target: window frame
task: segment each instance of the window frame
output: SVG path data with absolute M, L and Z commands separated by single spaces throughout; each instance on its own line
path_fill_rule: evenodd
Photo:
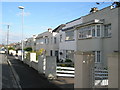
M 105 24 L 104 27 L 104 37 L 108 38 L 106 37 L 112 37 L 112 27 L 111 23 L 109 24 Z M 106 30 L 107 34 L 105 32 Z M 110 26 L 110 30 L 109 28 Z M 110 36 L 109 34 L 110 32 Z
M 65 33 L 65 41 L 74 41 L 75 39 L 74 35 L 75 37 L 74 32 L 74 30 L 69 30 L 71 31 L 66 31 Z M 73 32 L 73 35 L 72 36 L 70 35 L 66 35 L 67 33 L 71 33 L 69 32 Z M 67 38 L 66 40 L 67 36 L 70 36 L 70 38 L 72 37 L 72 39 L 68 39 Z
M 102 36 L 102 24 L 93 24 L 95 25 L 91 25 L 80 28 L 78 32 L 78 39 L 85 39 L 94 38 L 98 38 Z M 99 26 L 99 35 L 98 32 L 98 27 L 96 26 Z M 89 31 L 88 27 L 90 27 L 90 29 Z M 89 32 L 90 30 L 90 33 Z M 87 35 L 88 35 L 88 36 L 87 37 Z

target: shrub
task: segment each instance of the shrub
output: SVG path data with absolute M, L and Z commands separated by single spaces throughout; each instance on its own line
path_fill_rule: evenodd
M 66 59 L 65 62 L 72 62 L 72 60 L 70 59 Z
M 12 47 L 9 47 L 8 50 L 16 50 Z
M 24 48 L 24 51 L 32 52 L 32 47 L 26 47 L 28 48 Z

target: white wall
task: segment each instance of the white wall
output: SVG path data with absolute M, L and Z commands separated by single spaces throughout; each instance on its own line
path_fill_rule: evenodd
M 101 64 L 106 66 L 107 64 L 107 55 L 110 53 L 115 52 L 113 51 L 118 50 L 118 8 L 110 9 L 110 7 L 106 7 L 108 8 L 104 8 L 104 9 L 99 11 L 95 13 L 90 14 L 85 16 L 83 16 L 83 22 L 87 22 L 95 19 L 104 19 L 104 25 L 106 24 L 110 24 L 111 22 L 112 36 L 111 38 L 106 38 L 96 39 L 98 38 L 94 39 L 90 39 L 78 40 L 77 50 L 82 51 L 82 50 L 85 51 L 89 51 L 89 50 L 91 51 L 98 50 L 102 51 L 102 61 L 103 63 Z

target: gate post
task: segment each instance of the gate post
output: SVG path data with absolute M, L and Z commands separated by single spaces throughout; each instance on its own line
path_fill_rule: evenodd
M 45 65 L 44 67 L 44 60 L 45 62 L 44 58 L 45 60 L 44 56 L 40 56 L 39 54 L 38 59 L 38 72 L 42 74 L 44 74 L 45 69 L 44 71 L 45 67 L 44 69 Z
M 108 88 L 118 88 L 118 82 L 119 84 L 118 80 L 119 82 L 118 73 L 119 68 L 118 65 L 119 61 L 118 63 L 118 57 L 120 54 L 120 53 L 115 53 L 108 55 L 108 81 L 109 79 L 108 84 Z
M 56 77 L 56 57 L 54 56 L 46 56 L 46 63 L 45 76 L 49 78 L 50 79 L 55 79 Z
M 93 61 L 94 63 L 94 57 L 93 52 L 78 52 L 78 50 L 75 54 L 75 75 L 74 84 L 74 88 L 91 88 L 92 86 L 92 74 L 91 76 L 92 70 L 92 66 L 94 65 Z

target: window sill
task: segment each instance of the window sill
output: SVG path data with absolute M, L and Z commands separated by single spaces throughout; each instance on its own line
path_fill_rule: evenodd
M 105 36 L 102 38 L 111 38 L 113 36 Z
M 78 38 L 78 40 L 82 40 L 93 39 L 101 39 L 103 37 L 89 37 L 87 38 Z
M 65 40 L 65 42 L 68 41 L 75 41 L 75 39 L 71 40 Z

